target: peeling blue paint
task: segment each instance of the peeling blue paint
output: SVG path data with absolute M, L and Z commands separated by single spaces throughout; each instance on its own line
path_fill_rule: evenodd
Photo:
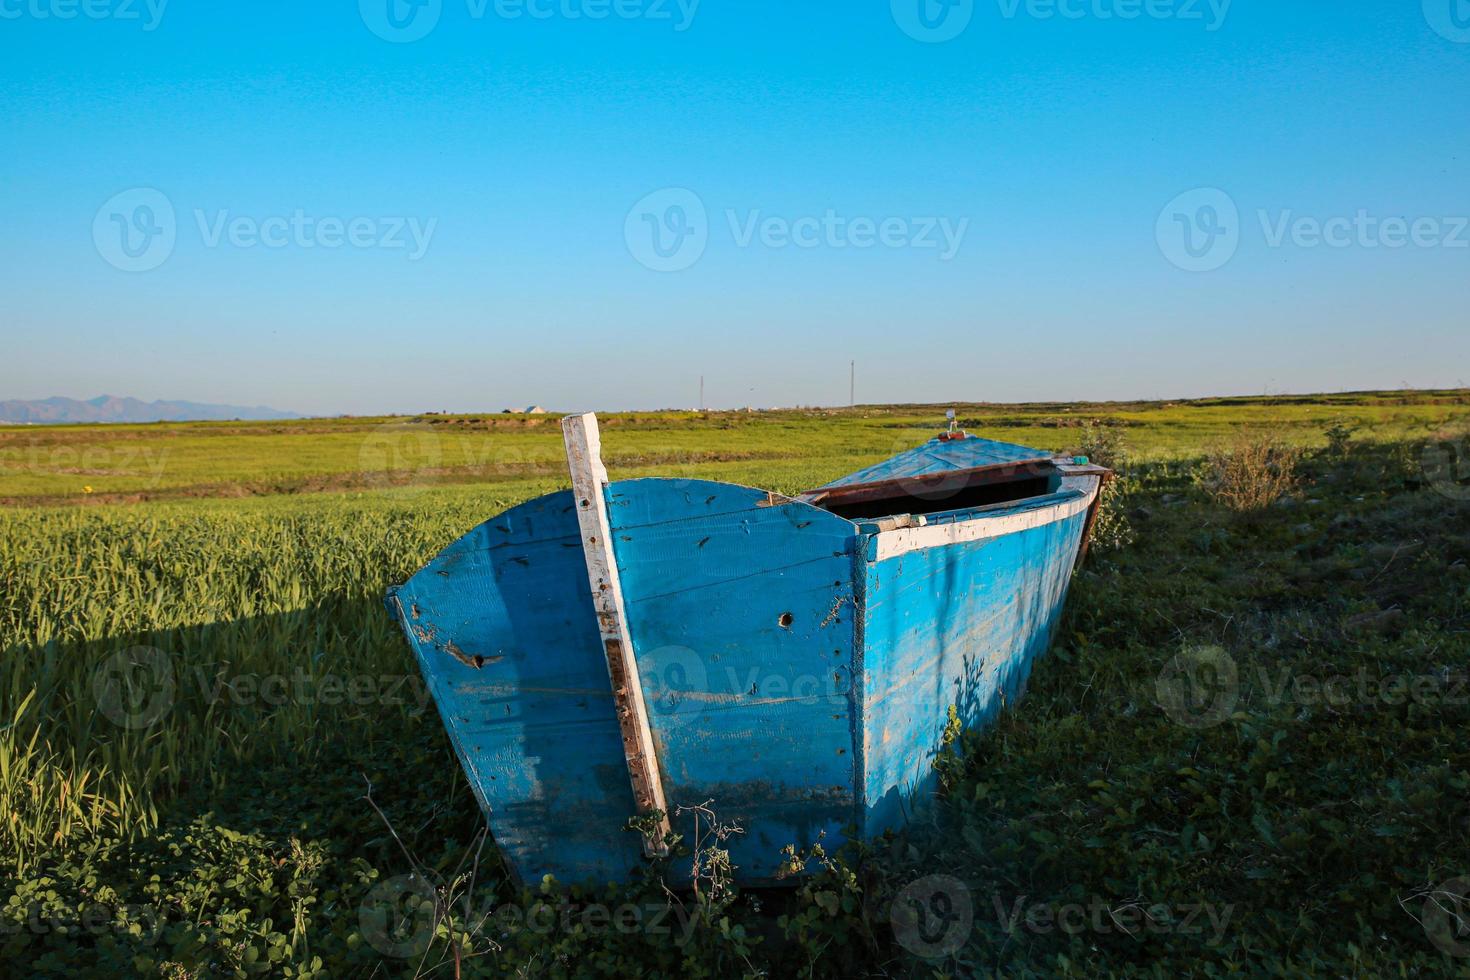
M 729 842 L 739 881 L 770 880 L 786 844 L 842 843 L 849 827 L 867 836 L 900 824 L 934 792 L 933 762 L 951 704 L 967 725 L 982 726 L 1019 697 L 1035 660 L 1050 642 L 1085 529 L 1085 510 L 993 537 L 922 546 L 880 560 L 878 543 L 895 522 L 853 522 L 826 510 L 761 490 L 699 480 L 642 479 L 608 484 L 606 494 L 626 614 L 666 799 L 671 809 L 706 803 L 746 831 Z M 623 879 L 642 860 L 638 836 L 621 828 L 635 811 L 570 492 L 560 492 L 525 503 L 467 533 L 390 596 L 489 825 L 512 870 L 527 882 L 549 873 L 565 881 Z M 959 469 L 1045 457 L 1034 450 L 973 439 L 922 446 L 899 470 L 934 464 Z M 1056 487 L 1042 497 L 932 516 L 936 524 L 962 524 L 1059 508 L 1085 494 Z M 688 836 L 691 821 L 675 819 L 675 829 Z

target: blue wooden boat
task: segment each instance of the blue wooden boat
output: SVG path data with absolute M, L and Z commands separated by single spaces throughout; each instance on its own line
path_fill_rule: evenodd
M 473 529 L 387 597 L 400 620 L 497 844 L 513 873 L 530 882 L 548 873 L 563 881 L 624 879 L 659 842 L 624 829 L 633 815 L 656 813 L 689 839 L 687 807 L 706 803 L 745 832 L 729 841 L 738 881 L 761 882 L 775 877 L 786 844 L 841 844 L 850 828 L 867 837 L 900 824 L 933 793 L 933 765 L 951 705 L 967 726 L 980 726 L 1020 695 L 1035 658 L 1046 649 L 1108 472 L 1085 461 L 951 432 L 800 497 L 692 478 L 607 481 L 593 415 L 563 420 L 573 487 L 522 504 Z

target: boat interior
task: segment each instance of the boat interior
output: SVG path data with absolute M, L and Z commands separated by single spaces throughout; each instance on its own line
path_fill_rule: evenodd
M 802 495 L 801 500 L 849 520 L 867 520 L 903 515 L 921 515 L 947 513 L 1017 503 L 1056 492 L 1060 485 L 1061 476 L 1053 460 L 1033 460 L 1027 462 L 900 477 L 869 483 L 843 485 L 821 488 Z

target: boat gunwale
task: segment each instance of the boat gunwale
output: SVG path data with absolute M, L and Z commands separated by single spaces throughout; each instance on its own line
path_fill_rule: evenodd
M 956 518 L 930 523 L 927 515 L 920 515 L 918 523 L 867 532 L 872 542 L 867 549 L 869 561 L 878 562 L 917 550 L 998 538 L 1050 525 L 1091 510 L 1097 502 L 1102 486 L 1102 473 L 1063 474 L 1061 487 L 1046 495 L 989 507 L 1002 509 L 990 511 L 982 508 L 952 513 Z M 1089 488 L 1078 484 L 1092 483 Z

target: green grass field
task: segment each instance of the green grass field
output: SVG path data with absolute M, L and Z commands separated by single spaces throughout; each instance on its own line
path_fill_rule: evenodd
M 404 485 L 497 484 L 514 500 L 562 479 L 562 450 L 555 416 L 472 415 L 312 420 L 284 423 L 213 423 L 93 426 L 0 426 L 0 502 L 11 505 L 116 502 L 382 490 Z M 602 421 L 607 461 L 615 476 L 694 470 L 717 479 L 748 480 L 790 491 L 805 489 L 907 448 L 944 426 L 943 407 L 887 406 L 854 409 L 702 414 L 678 412 L 608 415 Z M 1360 427 L 1359 439 L 1378 441 L 1427 436 L 1466 412 L 1466 393 L 1447 391 L 1202 400 L 1190 402 L 954 406 L 969 432 L 1047 449 L 1067 449 L 1082 419 L 1100 419 L 1127 430 L 1135 453 L 1146 458 L 1188 457 L 1240 424 L 1266 424 L 1307 445 L 1321 444 L 1323 430 L 1338 418 Z
M 480 837 L 483 822 L 382 596 L 451 540 L 502 509 L 566 483 L 555 416 L 468 416 L 99 427 L 0 426 L 0 958 L 26 976 L 722 976 L 1213 975 L 1470 976 L 1470 903 L 1455 900 L 1470 865 L 1470 392 L 1442 391 L 1091 405 L 956 405 L 970 432 L 1050 449 L 1078 451 L 1094 418 L 1127 444 L 1125 493 L 1116 505 L 1133 542 L 1096 550 L 1075 581 L 1064 626 L 1024 700 L 992 730 L 958 736 L 939 804 L 902 835 L 836 856 L 807 856 L 818 873 L 796 888 L 670 897 L 655 884 L 606 889 L 510 885 Z M 611 475 L 691 475 L 799 492 L 915 444 L 943 426 L 943 405 L 752 413 L 641 413 L 601 418 Z M 1228 511 L 1201 477 L 1202 458 L 1245 426 L 1304 448 L 1295 492 L 1258 514 Z M 1182 665 L 1228 681 L 1210 706 L 1170 699 Z M 897 913 L 916 895 L 937 933 L 916 937 Z

